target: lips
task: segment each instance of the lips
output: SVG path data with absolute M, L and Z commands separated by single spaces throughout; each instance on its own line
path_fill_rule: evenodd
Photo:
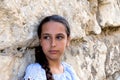
M 58 53 L 58 50 L 50 50 L 49 52 L 52 54 L 54 54 Z

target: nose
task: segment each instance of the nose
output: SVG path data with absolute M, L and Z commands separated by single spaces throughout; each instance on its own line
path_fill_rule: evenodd
M 56 45 L 56 41 L 55 38 L 52 38 L 51 45 L 53 47 L 57 46 Z

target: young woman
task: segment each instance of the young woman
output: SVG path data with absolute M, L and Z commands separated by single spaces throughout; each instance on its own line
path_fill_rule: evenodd
M 70 37 L 70 30 L 68 22 L 62 17 L 58 15 L 51 15 L 53 16 L 48 16 L 43 19 L 40 24 L 38 28 L 38 33 L 40 44 L 40 46 L 38 47 L 36 47 L 35 51 L 36 63 L 32 64 L 31 64 L 27 67 L 24 79 L 27 80 L 78 80 L 78 79 L 72 67 L 66 63 L 65 62 L 61 62 L 61 58 L 64 53 L 65 50 L 68 45 L 69 47 Z

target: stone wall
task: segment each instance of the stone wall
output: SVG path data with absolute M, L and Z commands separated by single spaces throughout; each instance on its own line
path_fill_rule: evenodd
M 120 0 L 0 0 L 0 80 L 20 80 L 23 76 L 27 65 L 34 62 L 34 47 L 38 44 L 38 40 L 36 34 L 36 32 L 37 26 L 43 17 L 49 15 L 54 14 L 58 14 L 65 17 L 69 22 L 71 27 L 71 33 L 72 31 L 71 38 L 72 38 L 70 47 L 66 50 L 65 55 L 62 59 L 67 62 L 73 66 L 80 80 L 120 80 Z

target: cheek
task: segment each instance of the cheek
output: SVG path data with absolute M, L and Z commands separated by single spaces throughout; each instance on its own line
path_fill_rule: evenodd
M 42 45 L 42 49 L 44 53 L 47 53 L 48 49 L 49 51 L 49 46 L 48 45 L 44 45 L 43 47 Z
M 64 41 L 58 44 L 62 47 L 61 48 L 65 49 L 67 45 L 67 41 Z
M 49 48 L 49 44 L 46 42 L 45 41 L 41 41 L 40 43 L 43 50 L 45 50 Z

